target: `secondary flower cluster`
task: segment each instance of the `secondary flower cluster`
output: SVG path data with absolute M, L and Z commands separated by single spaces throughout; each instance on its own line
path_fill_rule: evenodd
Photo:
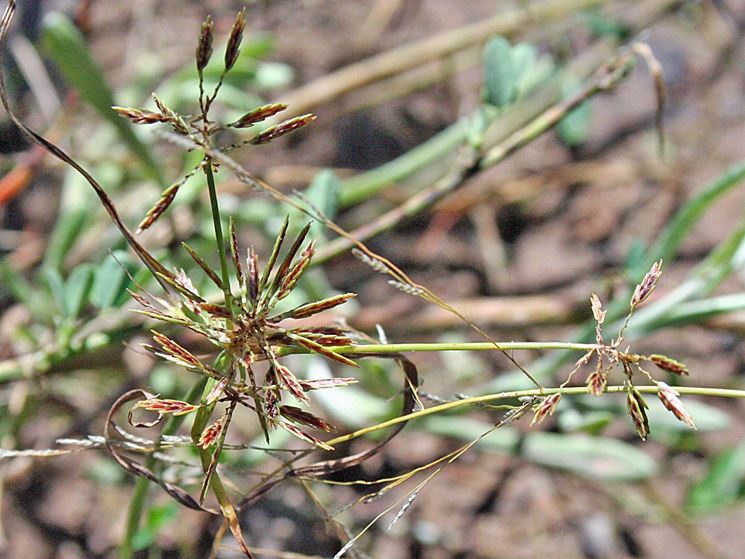
M 577 371 L 595 357 L 597 362 L 595 368 L 588 376 L 585 383 L 590 394 L 599 396 L 605 391 L 609 375 L 613 369 L 620 368 L 625 376 L 624 384 L 626 393 L 627 410 L 641 439 L 646 440 L 650 431 L 648 417 L 646 411 L 649 407 L 641 393 L 634 384 L 633 380 L 635 373 L 641 373 L 657 386 L 657 396 L 665 407 L 678 419 L 695 430 L 695 423 L 679 399 L 679 393 L 667 384 L 656 380 L 650 372 L 641 365 L 650 362 L 663 371 L 680 376 L 688 376 L 688 369 L 684 363 L 661 354 L 642 355 L 620 350 L 626 328 L 635 310 L 649 299 L 661 274 L 662 261 L 654 263 L 649 271 L 636 287 L 631 298 L 629 311 L 617 337 L 608 344 L 603 340 L 602 327 L 607 313 L 596 293 L 590 296 L 591 309 L 596 323 L 596 345 L 578 360 L 575 367 L 561 387 L 565 387 Z M 561 399 L 561 390 L 543 398 L 535 405 L 533 423 L 539 422 L 554 413 Z

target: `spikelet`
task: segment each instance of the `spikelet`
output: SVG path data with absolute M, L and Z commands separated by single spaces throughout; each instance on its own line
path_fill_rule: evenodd
M 634 309 L 645 302 L 652 293 L 661 274 L 662 259 L 656 262 L 655 262 L 639 284 L 636 287 L 630 303 L 631 309 Z
M 552 416 L 557 407 L 562 396 L 560 392 L 557 392 L 542 399 L 534 408 L 535 412 L 531 425 L 542 422 L 547 416 Z
M 228 72 L 234 65 L 237 60 L 240 53 L 240 45 L 242 41 L 246 22 L 246 10 L 245 7 L 238 12 L 228 40 L 226 46 L 224 62 L 225 66 L 225 72 Z
M 658 382 L 658 397 L 665 407 L 667 409 L 678 419 L 693 429 L 697 429 L 691 415 L 685 408 L 679 398 L 679 393 L 664 382 Z
M 208 15 L 201 25 L 200 34 L 195 55 L 196 66 L 200 76 L 208 63 L 212 55 L 213 31 L 214 24 L 210 15 Z
M 661 369 L 680 376 L 688 376 L 689 372 L 687 366 L 683 363 L 664 355 L 656 354 L 648 356 L 648 359 Z
M 266 143 L 306 126 L 316 119 L 316 115 L 312 114 L 306 114 L 282 122 L 266 129 L 255 136 L 250 142 L 252 145 L 258 145 Z
M 258 107 L 245 114 L 237 120 L 227 125 L 228 127 L 239 128 L 246 128 L 263 121 L 288 108 L 288 105 L 281 103 L 274 103 Z

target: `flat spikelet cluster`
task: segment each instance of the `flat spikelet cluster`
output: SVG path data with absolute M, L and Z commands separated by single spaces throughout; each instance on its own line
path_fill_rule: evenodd
M 274 312 L 275 306 L 289 295 L 309 265 L 314 251 L 314 241 L 305 243 L 310 225 L 304 227 L 280 259 L 289 224 L 286 218 L 275 243 L 271 255 L 261 271 L 255 251 L 251 249 L 241 258 L 234 227 L 230 228 L 230 253 L 238 287 L 224 303 L 212 303 L 203 298 L 183 271 L 163 279 L 173 287 L 176 298 L 173 302 L 137 293 L 132 294 L 143 307 L 138 312 L 155 319 L 187 328 L 208 340 L 220 352 L 215 362 L 225 364 L 220 369 L 201 360 L 175 341 L 157 330 L 153 332 L 154 345 L 144 346 L 151 352 L 190 371 L 205 375 L 217 381 L 215 388 L 206 400 L 205 405 L 211 405 L 218 401 L 231 401 L 255 410 L 268 439 L 269 430 L 279 427 L 310 443 L 327 448 L 319 439 L 300 428 L 328 431 L 332 428 L 330 424 L 297 406 L 283 403 L 289 396 L 300 406 L 309 402 L 307 391 L 344 385 L 355 381 L 349 378 L 314 380 L 299 380 L 279 359 L 280 348 L 304 349 L 345 365 L 356 366 L 355 362 L 333 351 L 328 347 L 352 345 L 349 332 L 336 327 L 283 327 L 281 323 L 288 319 L 303 319 L 341 305 L 356 295 L 347 293 L 307 303 L 281 313 Z M 196 411 L 200 406 L 172 400 L 149 399 L 137 403 L 136 407 L 162 414 L 182 415 Z M 223 418 L 208 426 L 199 441 L 199 446 L 205 447 L 217 440 L 217 428 L 224 429 Z M 219 289 L 225 289 L 223 281 L 187 246 L 189 253 Z M 255 371 L 257 363 L 265 363 L 261 376 Z

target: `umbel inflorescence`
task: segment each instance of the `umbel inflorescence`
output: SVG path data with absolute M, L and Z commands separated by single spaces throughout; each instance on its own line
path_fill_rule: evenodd
M 282 321 L 304 319 L 342 304 L 355 295 L 347 293 L 304 304 L 284 312 L 275 312 L 276 305 L 290 293 L 310 263 L 314 248 L 313 241 L 302 247 L 310 226 L 301 231 L 281 260 L 279 258 L 289 223 L 286 219 L 262 272 L 255 251 L 249 248 L 244 262 L 240 257 L 234 227 L 230 228 L 230 251 L 237 290 L 223 284 L 217 273 L 209 268 L 195 252 L 187 247 L 188 251 L 220 290 L 228 289 L 231 295 L 226 303 L 212 303 L 203 298 L 183 271 L 165 279 L 177 295 L 170 301 L 150 295 L 131 294 L 144 308 L 138 312 L 163 322 L 187 328 L 209 341 L 219 352 L 214 365 L 206 364 L 172 339 L 159 332 L 152 332 L 156 346 L 145 346 L 153 353 L 193 372 L 200 373 L 217 382 L 201 405 L 208 407 L 219 401 L 227 401 L 254 409 L 268 440 L 270 428 L 280 427 L 304 440 L 325 448 L 329 447 L 299 427 L 330 430 L 328 423 L 295 405 L 283 403 L 289 396 L 298 404 L 307 404 L 310 390 L 341 386 L 354 382 L 352 378 L 333 378 L 318 380 L 299 380 L 278 358 L 279 349 L 286 347 L 302 348 L 346 365 L 356 366 L 355 362 L 328 349 L 329 346 L 344 346 L 353 344 L 349 332 L 337 327 L 282 327 Z M 197 411 L 201 407 L 184 401 L 151 398 L 137 402 L 136 407 L 162 414 L 185 414 Z M 197 444 L 204 449 L 215 443 L 229 420 L 224 414 L 217 422 L 206 427 Z M 260 377 L 255 370 L 258 362 L 266 363 L 266 372 Z

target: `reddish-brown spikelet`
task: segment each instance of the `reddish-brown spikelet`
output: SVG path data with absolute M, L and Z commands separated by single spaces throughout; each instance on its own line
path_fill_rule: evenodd
M 294 422 L 312 427 L 312 428 L 326 431 L 330 431 L 334 429 L 333 425 L 307 411 L 295 406 L 287 405 L 280 405 L 280 414 L 284 417 Z
M 230 237 L 230 243 L 231 255 L 236 273 L 236 276 L 241 286 L 244 282 L 244 276 L 241 261 L 239 254 L 237 236 L 234 222 L 231 218 L 229 227 Z
M 313 341 L 293 333 L 288 332 L 289 337 L 298 344 L 313 352 L 320 354 L 327 358 L 352 367 L 359 367 L 356 363 L 350 359 L 344 356 L 334 352 L 319 344 Z
M 661 274 L 662 259 L 652 265 L 651 269 L 647 273 L 642 280 L 636 287 L 630 303 L 631 308 L 633 309 L 645 302 L 652 293 Z
M 312 340 L 321 345 L 329 347 L 347 346 L 353 344 L 352 339 L 344 335 L 328 334 L 322 334 L 300 330 L 293 330 L 293 332 L 304 337 Z
M 223 429 L 224 417 L 221 417 L 216 421 L 205 429 L 200 436 L 197 446 L 203 449 L 209 448 L 211 446 L 219 439 Z
M 359 382 L 354 378 L 348 377 L 346 378 L 329 378 L 309 380 L 298 380 L 304 391 L 334 388 Z
M 292 290 L 309 265 L 314 252 L 315 241 L 311 241 L 295 264 L 290 268 L 281 280 L 277 294 L 277 299 L 280 300 L 286 297 Z
M 178 360 L 183 366 L 203 369 L 204 365 L 191 353 L 177 343 L 166 336 L 156 331 L 152 331 L 153 338 L 163 349 L 166 352 Z
M 187 251 L 192 258 L 212 281 L 222 290 L 223 288 L 223 284 L 221 279 L 214 270 L 212 270 L 200 256 L 186 243 L 182 241 L 182 245 Z
M 243 37 L 246 21 L 246 11 L 245 7 L 238 12 L 226 45 L 225 56 L 225 71 L 229 71 L 235 63 L 240 53 L 240 46 Z
M 135 407 L 144 409 L 148 411 L 156 412 L 160 414 L 171 414 L 177 416 L 188 414 L 198 409 L 199 406 L 188 403 L 183 401 L 167 399 L 151 398 L 152 399 L 142 400 L 136 403 Z
M 112 109 L 117 112 L 121 116 L 126 118 L 135 124 L 149 124 L 166 122 L 170 122 L 170 118 L 162 114 L 146 110 L 126 107 L 112 106 Z
M 258 295 L 259 274 L 258 269 L 258 259 L 253 247 L 249 247 L 246 263 L 247 263 L 247 291 L 249 298 L 252 303 L 256 302 Z
M 663 355 L 653 354 L 648 359 L 661 369 L 674 374 L 682 376 L 688 376 L 689 372 L 687 367 L 684 363 Z
M 138 226 L 136 232 L 139 233 L 149 228 L 166 210 L 172 203 L 182 184 L 180 182 L 171 186 L 164 191 L 159 199 L 153 207 L 149 209 L 145 217 Z
M 606 374 L 599 370 L 595 370 L 587 377 L 586 385 L 592 395 L 600 396 L 604 392 L 607 382 L 607 374 Z
M 297 319 L 306 318 L 323 311 L 331 309 L 344 303 L 357 295 L 354 293 L 345 293 L 328 298 L 323 300 L 310 303 L 301 306 L 276 317 L 279 319 L 292 318 Z
M 333 447 L 325 443 L 319 439 L 303 431 L 294 425 L 284 421 L 280 423 L 280 427 L 302 440 L 324 449 L 327 450 L 333 450 Z
M 281 103 L 273 103 L 258 107 L 247 113 L 236 121 L 227 125 L 236 128 L 246 128 L 263 121 L 272 116 L 287 109 L 288 105 Z
M 196 60 L 196 66 L 200 75 L 208 63 L 212 54 L 213 32 L 214 23 L 210 15 L 208 15 L 201 25 L 200 34 L 195 56 Z
M 691 428 L 696 430 L 696 427 L 692 417 L 683 405 L 678 396 L 680 394 L 664 382 L 658 382 L 658 397 L 665 407 L 667 409 L 678 419 L 683 422 Z
M 535 414 L 531 422 L 531 426 L 544 420 L 548 416 L 553 415 L 561 398 L 561 393 L 557 392 L 546 397 L 535 407 Z
M 256 145 L 263 144 L 268 142 L 306 126 L 316 119 L 316 115 L 312 114 L 306 114 L 282 122 L 276 125 L 270 127 L 255 136 L 249 143 Z
M 649 423 L 646 411 L 647 405 L 640 393 L 637 390 L 633 389 L 627 393 L 627 406 L 628 412 L 634 423 L 636 431 L 642 440 L 645 441 L 649 434 Z
M 273 420 L 277 418 L 279 414 L 279 396 L 275 390 L 267 390 L 263 399 L 263 406 L 267 416 L 269 419 Z
M 280 384 L 284 386 L 295 398 L 301 401 L 307 402 L 308 398 L 298 380 L 292 372 L 285 366 L 278 364 L 275 367 L 275 371 Z

